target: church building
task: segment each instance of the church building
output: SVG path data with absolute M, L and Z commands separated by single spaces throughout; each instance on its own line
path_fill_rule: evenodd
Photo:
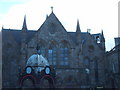
M 14 29 L 8 29 L 2 28 L 2 80 L 2 86 L 5 87 L 17 87 L 19 78 L 18 76 L 19 70 L 20 67 L 22 71 L 25 68 L 27 60 L 34 54 L 37 54 L 37 50 L 39 50 L 40 54 L 48 61 L 51 67 L 55 69 L 56 76 L 55 79 L 55 83 L 56 87 L 69 87 L 88 88 L 105 87 L 105 79 L 106 81 L 105 72 L 105 40 L 103 32 L 95 34 L 91 34 L 90 32 L 82 32 L 81 27 L 80 29 L 79 19 L 76 24 L 76 28 L 75 32 L 67 32 L 70 30 L 66 30 L 53 11 L 51 13 L 46 19 L 43 23 L 38 30 L 28 30 L 26 20 L 26 15 L 24 18 L 22 29 L 18 30 Z

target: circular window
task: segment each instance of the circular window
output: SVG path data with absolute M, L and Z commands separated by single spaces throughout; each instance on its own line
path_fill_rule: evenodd
M 26 73 L 29 74 L 32 72 L 32 68 L 31 67 L 27 67 L 26 69 Z
M 51 72 L 50 67 L 47 66 L 45 69 L 45 73 L 48 74 L 50 74 L 50 70 Z

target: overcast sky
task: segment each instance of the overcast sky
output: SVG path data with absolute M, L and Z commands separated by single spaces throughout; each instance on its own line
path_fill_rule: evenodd
M 117 37 L 118 35 L 118 1 L 120 0 L 0 0 L 0 28 L 2 28 L 2 26 L 7 29 L 21 29 L 22 27 L 24 15 L 26 15 L 27 21 L 27 25 L 28 29 L 33 30 L 37 30 L 42 24 L 45 20 L 46 19 L 46 15 L 51 13 L 51 8 L 49 7 L 54 6 L 53 11 L 63 25 L 67 31 L 71 31 L 75 32 L 76 30 L 77 19 L 79 19 L 80 27 L 82 32 L 86 32 L 88 30 L 86 29 L 91 29 L 90 33 L 92 34 L 97 33 L 101 33 L 101 30 L 103 30 L 106 42 L 106 49 L 109 50 L 114 47 L 114 37 Z

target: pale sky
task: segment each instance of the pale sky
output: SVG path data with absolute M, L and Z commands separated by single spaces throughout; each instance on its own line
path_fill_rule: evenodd
M 54 6 L 53 11 L 63 25 L 67 31 L 71 31 L 75 32 L 76 30 L 77 19 L 79 19 L 80 27 L 82 32 L 87 32 L 87 29 L 91 29 L 91 34 L 100 33 L 102 29 L 103 31 L 106 42 L 106 47 L 107 51 L 108 51 L 114 47 L 114 38 L 117 37 L 118 37 L 118 1 L 120 0 L 0 0 L 0 28 L 2 28 L 2 26 L 7 29 L 21 29 L 22 27 L 24 15 L 26 15 L 27 25 L 28 29 L 31 30 L 38 30 L 38 29 L 46 19 L 46 15 L 51 13 L 51 8 L 49 7 Z

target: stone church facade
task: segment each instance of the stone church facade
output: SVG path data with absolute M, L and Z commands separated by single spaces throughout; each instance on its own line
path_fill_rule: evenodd
M 88 32 L 81 32 L 79 21 L 77 21 L 76 32 L 67 32 L 63 25 L 61 23 L 53 12 L 51 12 L 51 14 L 47 17 L 45 21 L 37 31 L 35 30 L 28 30 L 27 27 L 26 20 L 26 16 L 24 19 L 23 25 L 21 30 L 9 29 L 2 28 L 2 73 L 2 86 L 5 87 L 17 87 L 18 81 L 18 68 L 24 69 L 27 61 L 30 56 L 37 53 L 37 49 L 39 49 L 41 54 L 47 59 L 50 65 L 50 66 L 54 68 L 56 72 L 56 87 L 78 87 L 83 88 L 96 87 L 100 86 L 101 87 L 105 87 L 105 79 L 106 81 L 105 72 L 105 39 L 103 34 L 103 30 L 101 33 L 95 34 L 91 34 Z

